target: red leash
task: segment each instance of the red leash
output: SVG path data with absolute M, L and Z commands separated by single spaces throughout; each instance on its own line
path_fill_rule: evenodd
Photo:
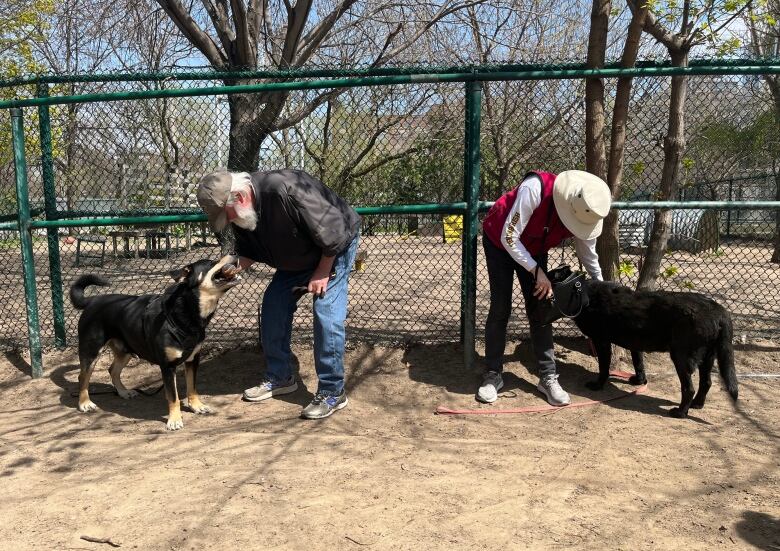
M 547 412 L 589 406 L 603 403 L 627 397 L 632 395 L 641 394 L 647 390 L 647 384 L 635 388 L 633 391 L 621 395 L 601 400 L 590 400 L 574 403 L 560 407 L 548 405 L 506 409 L 497 410 L 493 409 L 451 409 L 444 406 L 438 406 L 434 414 L 461 415 L 513 414 L 522 413 L 534 413 Z M 633 374 L 621 371 L 611 371 L 610 376 L 627 381 Z

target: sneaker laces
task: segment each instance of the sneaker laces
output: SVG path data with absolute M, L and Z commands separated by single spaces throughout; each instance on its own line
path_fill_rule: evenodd
M 554 375 L 549 375 L 544 378 L 544 383 L 551 392 L 558 391 L 564 392 L 558 381 L 559 376 L 556 374 Z
M 312 401 L 312 403 L 318 404 L 326 402 L 326 401 L 329 396 L 319 392 L 317 393 L 316 393 Z

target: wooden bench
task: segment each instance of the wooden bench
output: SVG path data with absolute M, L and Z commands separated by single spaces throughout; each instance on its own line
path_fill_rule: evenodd
M 118 253 L 117 250 L 117 241 L 120 237 L 123 241 L 123 253 L 126 257 L 130 255 L 130 239 L 134 239 L 134 254 L 135 258 L 139 258 L 140 239 L 142 232 L 138 230 L 117 230 L 115 231 L 111 231 L 108 235 L 112 238 L 113 254 L 114 258 L 116 258 Z
M 98 235 L 87 235 L 83 236 L 77 236 L 76 240 L 77 246 L 75 265 L 77 267 L 85 264 L 85 259 L 87 264 L 102 266 L 104 265 L 106 242 L 106 237 Z M 82 243 L 94 243 L 99 245 L 95 251 L 92 247 L 82 249 Z

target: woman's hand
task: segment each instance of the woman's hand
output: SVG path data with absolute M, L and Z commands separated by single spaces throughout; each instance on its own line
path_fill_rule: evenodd
M 533 295 L 539 300 L 551 298 L 553 295 L 551 283 L 542 269 L 538 269 Z

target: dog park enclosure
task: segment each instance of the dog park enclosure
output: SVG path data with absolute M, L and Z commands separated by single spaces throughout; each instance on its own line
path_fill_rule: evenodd
M 219 245 L 206 229 L 192 192 L 199 176 L 226 163 L 227 136 L 225 94 L 288 91 L 302 95 L 335 88 L 346 90 L 338 103 L 313 113 L 292 131 L 274 136 L 260 152 L 263 168 L 296 166 L 314 173 L 357 207 L 363 218 L 361 250 L 366 258 L 352 278 L 348 324 L 352 340 L 379 343 L 466 342 L 465 355 L 480 338 L 489 296 L 479 241 L 479 216 L 530 167 L 558 171 L 583 166 L 581 89 L 586 76 L 602 75 L 610 87 L 618 75 L 636 76 L 629 133 L 634 142 L 627 152 L 624 194 L 615 205 L 622 213 L 620 281 L 632 285 L 642 262 L 653 207 L 675 208 L 670 246 L 658 277 L 660 288 L 706 292 L 734 311 L 737 335 L 772 336 L 780 309 L 778 266 L 770 262 L 777 233 L 777 179 L 766 151 L 750 151 L 746 160 L 725 174 L 724 151 L 712 145 L 724 133 L 757 125 L 768 107 L 756 75 L 780 71 L 777 64 L 748 61 L 729 63 L 700 62 L 685 70 L 696 96 L 689 99 L 689 143 L 680 198 L 665 205 L 652 201 L 664 153 L 653 142 L 664 127 L 670 75 L 680 70 L 658 63 L 624 71 L 615 67 L 591 72 L 579 66 L 423 68 L 257 75 L 276 82 L 237 86 L 214 85 L 226 75 L 206 73 L 62 77 L 97 87 L 101 91 L 74 96 L 55 95 L 57 79 L 40 78 L 14 83 L 22 90 L 35 89 L 31 97 L 2 103 L 12 111 L 16 166 L 3 166 L 4 210 L 2 260 L 5 276 L 2 344 L 8 348 L 31 347 L 34 364 L 42 349 L 73 344 L 76 316 L 66 299 L 68 284 L 86 269 L 107 276 L 118 292 L 159 292 L 167 283 L 167 270 L 201 257 L 219 255 Z M 268 268 L 252 269 L 238 293 L 227 296 L 210 328 L 210 339 L 216 346 L 255 343 L 258 299 L 271 274 Z M 482 102 L 485 89 L 505 100 L 521 98 L 526 115 L 497 130 L 512 138 L 518 159 L 509 173 L 500 172 L 491 131 L 498 121 Z M 74 153 L 63 150 L 63 137 L 72 114 L 69 105 L 79 105 L 80 129 Z M 147 127 L 148 117 L 164 106 L 171 128 L 167 143 Z M 565 262 L 578 266 L 570 247 L 552 251 L 550 265 Z M 303 330 L 297 338 L 307 339 L 308 312 L 302 307 L 296 317 Z M 462 230 L 451 228 L 445 234 L 444 219 L 461 216 Z M 525 332 L 521 315 L 510 326 L 514 336 Z

